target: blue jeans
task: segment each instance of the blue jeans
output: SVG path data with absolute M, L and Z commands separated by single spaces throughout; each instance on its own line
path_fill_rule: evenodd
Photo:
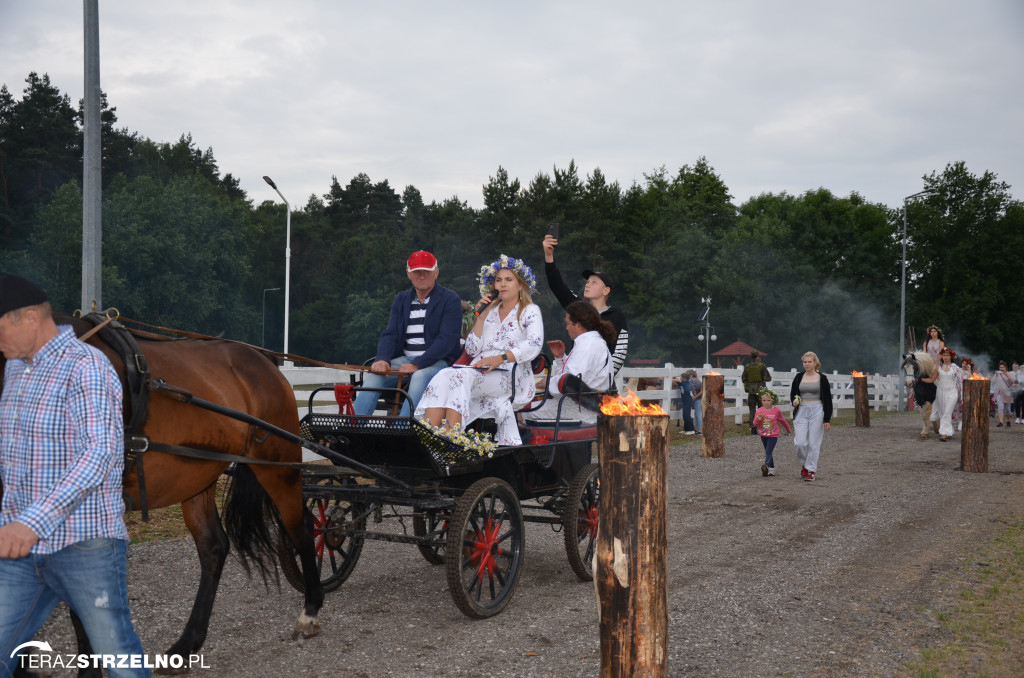
M 778 439 L 777 437 L 764 436 L 760 436 L 760 438 L 765 450 L 765 464 L 770 468 L 774 468 L 773 451 L 777 443 Z
M 413 410 L 430 381 L 441 369 L 448 366 L 447 362 L 441 360 L 428 367 L 422 367 L 404 378 L 404 389 L 408 392 Z M 354 410 L 357 415 L 372 415 L 382 393 L 374 391 L 359 391 L 356 396 L 354 404 Z M 367 372 L 364 378 L 363 388 L 393 388 L 397 386 L 398 376 L 385 376 Z M 392 369 L 397 369 L 402 365 L 412 360 L 408 357 L 401 356 L 390 361 Z M 399 416 L 406 417 L 410 416 L 410 402 L 405 400 Z
M 691 414 L 693 406 L 693 402 L 690 391 L 690 386 L 687 384 L 680 388 L 682 403 L 681 407 L 684 427 L 684 431 L 695 431 Z
M 693 400 L 694 424 L 695 431 L 702 432 L 702 397 Z
M 143 655 L 143 648 L 131 622 L 126 585 L 127 541 L 108 538 L 97 538 L 79 542 L 51 554 L 33 554 L 17 559 L 0 559 L 0 677 L 10 676 L 18 666 L 19 658 L 10 656 L 14 648 L 33 639 L 59 601 L 66 603 L 81 619 L 95 654 L 112 655 Z M 150 676 L 149 669 L 107 668 L 110 677 Z

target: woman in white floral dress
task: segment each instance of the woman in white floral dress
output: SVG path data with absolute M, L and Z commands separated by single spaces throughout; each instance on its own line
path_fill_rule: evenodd
M 460 428 L 484 416 L 493 416 L 497 424 L 496 442 L 503 445 L 519 445 L 521 441 L 514 412 L 531 401 L 536 393 L 531 361 L 540 353 L 544 340 L 543 323 L 540 308 L 532 303 L 531 294 L 536 292 L 535 278 L 531 269 L 521 260 L 502 255 L 497 261 L 481 268 L 480 281 L 481 304 L 486 304 L 466 339 L 465 351 L 474 359 L 469 366 L 453 366 L 442 370 L 431 380 L 418 404 L 415 414 L 435 427 Z M 499 295 L 492 302 L 487 299 L 493 288 Z M 512 365 L 516 365 L 514 385 L 512 374 Z

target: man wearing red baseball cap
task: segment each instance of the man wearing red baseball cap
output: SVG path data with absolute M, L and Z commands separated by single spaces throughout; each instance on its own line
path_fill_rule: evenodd
M 402 291 L 395 297 L 387 327 L 380 337 L 375 358 L 363 383 L 364 388 L 394 388 L 398 382 L 398 376 L 387 376 L 388 370 L 397 370 L 407 376 L 405 388 L 411 399 L 403 404 L 400 415 L 408 416 L 417 403 L 430 380 L 436 373 L 456 360 L 461 352 L 462 305 L 458 294 L 436 283 L 439 272 L 437 260 L 429 251 L 416 251 L 407 260 L 407 273 L 413 288 Z M 379 392 L 363 390 L 358 393 L 354 405 L 355 414 L 371 415 L 379 398 Z

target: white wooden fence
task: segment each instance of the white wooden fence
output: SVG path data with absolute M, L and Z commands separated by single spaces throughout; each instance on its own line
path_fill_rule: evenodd
M 661 367 L 642 368 L 623 367 L 616 377 L 616 385 L 621 394 L 633 379 L 661 380 L 661 388 L 636 391 L 641 400 L 658 402 L 663 409 L 669 413 L 671 419 L 680 419 L 682 415 L 679 408 L 681 396 L 678 387 L 672 387 L 671 380 L 689 369 L 694 369 L 701 376 L 710 371 L 715 371 L 724 375 L 725 417 L 734 417 L 735 423 L 742 424 L 743 416 L 748 414 L 747 397 L 741 380 L 742 368 L 680 367 L 668 363 Z M 899 378 L 895 375 L 867 374 L 869 407 L 875 410 L 897 411 L 899 395 Z M 826 373 L 832 392 L 834 410 L 854 409 L 853 379 L 852 374 Z M 780 396 L 779 408 L 791 415 L 792 407 L 789 401 L 789 391 L 797 370 L 781 371 L 769 367 L 773 380 L 768 386 Z
M 678 367 L 668 363 L 663 366 L 646 368 L 622 367 L 616 378 L 616 385 L 620 392 L 625 392 L 628 383 L 634 379 L 660 380 L 661 388 L 638 391 L 638 396 L 645 401 L 657 401 L 670 415 L 671 419 L 681 419 L 679 388 L 672 387 L 671 380 L 689 369 L 695 369 L 700 376 L 713 369 L 709 367 L 699 368 Z M 305 414 L 311 389 L 318 385 L 348 384 L 350 371 L 316 367 L 282 367 L 282 371 L 295 390 L 300 415 Z M 870 409 L 893 411 L 898 410 L 899 382 L 896 375 L 867 374 L 869 405 Z M 724 375 L 726 408 L 725 417 L 733 417 L 738 425 L 748 411 L 741 379 L 742 368 L 713 368 Z M 852 374 L 826 373 L 831 387 L 835 411 L 854 408 L 853 381 Z M 780 397 L 779 407 L 790 415 L 792 410 L 788 396 L 792 381 L 797 374 L 797 370 L 781 371 L 769 367 L 773 378 L 770 386 Z M 337 412 L 332 391 L 327 391 L 317 396 L 314 409 L 319 412 Z

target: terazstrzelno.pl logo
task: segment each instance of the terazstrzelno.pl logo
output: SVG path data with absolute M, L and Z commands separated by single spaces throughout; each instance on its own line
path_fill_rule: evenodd
M 136 668 L 189 670 L 198 668 L 209 669 L 202 654 L 192 654 L 187 656 L 175 655 L 119 654 L 70 654 L 54 653 L 49 643 L 44 641 L 29 641 L 14 648 L 11 657 L 26 649 L 35 648 L 36 652 L 25 652 L 20 658 L 21 668 L 25 670 L 107 668 Z

